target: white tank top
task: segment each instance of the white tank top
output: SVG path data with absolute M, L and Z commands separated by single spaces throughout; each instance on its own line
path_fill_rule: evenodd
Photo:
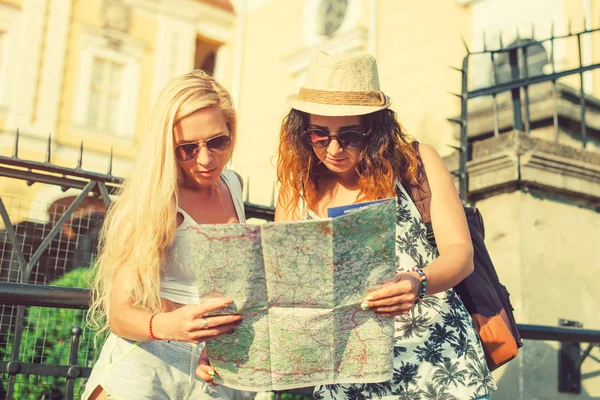
M 165 267 L 160 277 L 160 293 L 162 298 L 181 304 L 199 304 L 199 298 L 198 290 L 194 283 L 194 277 L 190 276 L 185 267 L 181 264 L 185 260 L 180 260 L 182 254 L 188 254 L 187 249 L 180 248 L 179 243 L 179 233 L 183 231 L 188 225 L 198 225 L 183 209 L 178 208 L 178 212 L 183 216 L 184 220 L 177 229 L 177 233 L 173 242 L 166 251 Z M 240 223 L 246 222 L 241 184 L 236 174 L 230 170 L 223 170 L 221 177 L 228 188 L 231 195 L 237 216 Z

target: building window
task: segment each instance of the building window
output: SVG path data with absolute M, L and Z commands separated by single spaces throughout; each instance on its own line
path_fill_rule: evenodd
M 123 65 L 115 62 L 98 57 L 95 57 L 92 65 L 92 75 L 87 116 L 87 126 L 94 129 L 115 132 L 119 118 L 119 105 L 121 101 L 121 94 L 123 70 Z
M 143 53 L 143 47 L 133 40 L 116 38 L 120 45 L 115 48 L 110 46 L 111 42 L 105 37 L 93 34 L 84 33 L 82 37 L 80 59 L 72 118 L 74 133 L 80 135 L 109 135 L 129 140 L 134 139 L 136 127 L 136 117 L 138 113 L 138 98 L 140 90 L 141 64 Z

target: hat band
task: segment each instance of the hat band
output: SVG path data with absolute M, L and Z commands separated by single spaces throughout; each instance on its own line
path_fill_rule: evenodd
M 382 91 L 365 91 L 361 92 L 341 91 L 330 91 L 304 88 L 300 88 L 297 100 L 321 104 L 336 105 L 369 106 L 384 106 L 388 100 Z

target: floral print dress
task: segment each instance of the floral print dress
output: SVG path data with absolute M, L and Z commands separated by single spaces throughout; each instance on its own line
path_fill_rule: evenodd
M 452 288 L 444 292 L 426 296 L 421 303 L 416 304 L 410 313 L 396 318 L 393 369 L 393 378 L 389 381 L 380 383 L 323 385 L 315 388 L 314 395 L 315 399 L 346 399 L 350 400 L 371 399 L 441 400 L 472 399 L 488 394 L 497 389 L 487 365 L 478 335 L 472 324 L 472 320 L 460 299 Z M 398 272 L 410 271 L 413 266 L 424 267 L 431 263 L 438 255 L 437 249 L 426 240 L 426 227 L 418 210 L 402 185 L 396 184 L 397 201 L 396 248 Z M 310 211 L 304 211 L 304 219 L 319 218 Z

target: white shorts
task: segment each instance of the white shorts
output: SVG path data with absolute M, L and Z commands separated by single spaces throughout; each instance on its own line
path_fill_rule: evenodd
M 232 399 L 233 395 L 232 389 L 222 386 L 215 387 L 196 377 L 195 372 L 203 345 L 194 345 L 189 343 L 160 341 L 134 342 L 115 335 L 111 333 L 105 343 L 86 385 L 82 400 L 87 400 L 98 385 L 102 386 L 109 399 L 124 400 L 213 399 Z

